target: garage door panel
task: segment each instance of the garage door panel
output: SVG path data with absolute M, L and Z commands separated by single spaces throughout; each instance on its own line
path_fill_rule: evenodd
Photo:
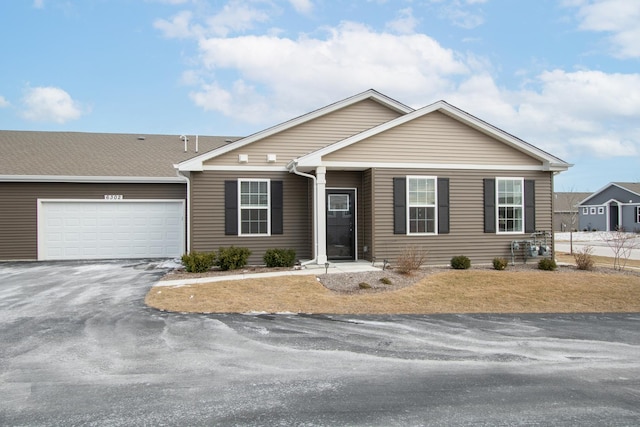
M 100 259 L 123 258 L 151 258 L 178 257 L 184 252 L 184 201 L 57 201 L 41 201 L 39 212 L 38 249 L 39 259 Z

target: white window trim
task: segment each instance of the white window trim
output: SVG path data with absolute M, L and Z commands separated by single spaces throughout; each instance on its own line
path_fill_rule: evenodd
M 639 223 L 640 223 L 640 206 L 636 206 L 636 222 Z
M 597 211 L 598 215 L 602 215 L 605 214 L 605 207 L 603 206 L 599 206 L 597 209 Z
M 587 207 L 583 207 L 582 210 L 582 215 L 589 215 L 589 208 Z
M 438 181 L 437 176 L 432 176 L 413 175 L 409 176 L 406 176 L 406 225 L 406 234 L 413 236 L 432 236 L 438 234 Z M 409 194 L 410 190 L 409 183 L 410 179 L 432 179 L 434 183 L 435 200 L 433 206 L 427 205 L 411 206 Z M 434 207 L 434 232 L 427 232 L 419 233 L 410 231 L 410 211 L 411 207 Z
M 238 236 L 247 236 L 254 237 L 271 236 L 271 192 L 270 179 L 244 178 L 238 178 L 238 198 L 237 202 L 238 210 Z M 260 207 L 249 207 L 243 208 L 241 201 L 242 197 L 241 184 L 244 182 L 267 182 L 267 204 L 266 208 Z M 267 213 L 267 233 L 242 233 L 242 213 L 243 209 L 266 209 Z
M 502 234 L 506 235 L 511 234 L 523 234 L 525 229 L 525 193 L 524 195 L 525 188 L 524 183 L 525 179 L 522 177 L 496 177 L 495 182 L 495 202 L 496 234 Z M 521 198 L 521 203 L 519 206 L 521 209 L 522 214 L 521 221 L 521 229 L 518 231 L 500 231 L 500 218 L 499 213 L 501 205 L 500 206 L 499 201 L 499 185 L 500 181 L 506 181 L 504 180 L 513 181 L 520 181 L 522 191 Z M 507 207 L 516 207 L 519 205 L 503 205 L 501 206 Z
M 590 215 L 595 215 L 596 213 L 596 207 L 590 207 Z

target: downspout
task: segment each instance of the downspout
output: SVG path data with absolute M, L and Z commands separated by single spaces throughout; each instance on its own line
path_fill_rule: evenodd
M 287 166 L 291 173 L 313 180 L 313 209 L 314 239 L 314 258 L 303 264 L 312 264 L 316 263 L 317 259 L 318 249 L 318 214 L 316 206 L 316 194 L 317 190 L 316 187 L 317 183 L 316 180 L 316 176 L 298 171 L 296 168 L 297 164 L 295 160 L 292 160 Z
M 191 183 L 189 177 L 178 169 L 176 164 L 174 167 L 176 167 L 177 174 L 179 178 L 183 178 L 186 183 L 186 200 L 187 204 L 186 225 L 186 252 L 189 253 L 191 252 L 191 198 Z

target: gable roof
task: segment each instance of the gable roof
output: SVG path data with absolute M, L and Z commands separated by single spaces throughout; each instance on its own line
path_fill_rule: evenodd
M 62 132 L 10 131 L 0 131 L 0 181 L 111 181 L 118 180 L 167 182 L 168 181 L 184 181 L 176 173 L 175 164 L 226 144 L 229 137 L 213 136 L 198 136 L 199 154 L 195 152 L 196 136 L 188 136 L 187 151 L 185 152 L 185 144 L 180 135 L 156 135 Z
M 584 204 L 594 197 L 595 197 L 604 191 L 613 186 L 615 186 L 639 196 L 640 196 L 640 183 L 620 182 L 611 182 L 594 192 L 589 194 L 590 195 L 579 203 L 580 205 Z
M 301 157 L 296 160 L 296 165 L 303 166 L 311 166 L 319 164 L 322 157 L 363 140 L 433 112 L 438 111 L 518 150 L 542 162 L 544 170 L 555 171 L 565 171 L 572 165 L 478 118 L 441 100 L 432 104 L 389 121 L 380 125 Z
M 554 192 L 554 212 L 564 212 L 577 211 L 577 207 L 583 199 L 591 195 L 593 193 L 585 192 Z
M 178 169 L 182 171 L 202 171 L 204 162 L 233 150 L 243 147 L 257 141 L 307 122 L 365 100 L 372 100 L 402 114 L 407 114 L 416 110 L 403 104 L 370 88 L 369 90 L 321 108 L 293 119 L 256 133 L 241 139 L 235 142 L 183 162 L 178 165 Z

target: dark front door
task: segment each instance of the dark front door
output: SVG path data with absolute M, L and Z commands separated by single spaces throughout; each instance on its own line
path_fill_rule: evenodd
M 619 226 L 618 220 L 619 212 L 619 208 L 617 204 L 613 203 L 611 203 L 609 209 L 609 231 L 617 231 Z
M 355 190 L 327 190 L 326 202 L 327 210 L 327 255 L 329 260 L 351 260 L 355 259 L 355 234 L 356 224 L 355 207 L 356 203 L 355 196 Z

